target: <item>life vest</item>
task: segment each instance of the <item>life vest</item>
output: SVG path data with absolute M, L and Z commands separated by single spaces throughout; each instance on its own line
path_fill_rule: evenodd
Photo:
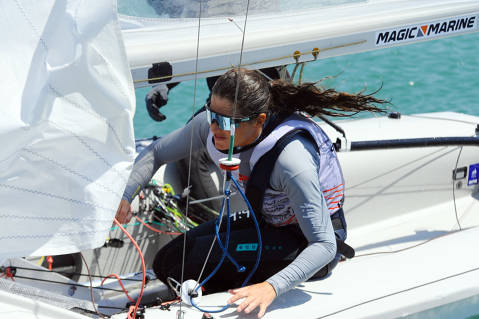
M 239 170 L 233 172 L 233 177 L 238 180 L 256 212 L 261 211 L 266 222 L 276 226 L 282 226 L 297 222 L 293 210 L 285 193 L 270 188 L 269 179 L 277 157 L 282 150 L 292 139 L 295 134 L 303 134 L 314 142 L 320 155 L 319 179 L 321 190 L 326 200 L 328 209 L 331 215 L 342 207 L 344 199 L 344 179 L 333 144 L 324 132 L 314 121 L 298 114 L 293 114 L 272 129 L 270 133 L 264 137 L 255 146 L 233 154 L 233 156 L 241 160 Z M 226 154 L 216 149 L 213 143 L 213 137 L 210 131 L 207 141 L 207 151 L 212 160 L 219 166 L 219 159 L 226 157 Z M 266 169 L 255 170 L 256 165 L 260 162 L 265 162 L 264 168 L 268 167 L 270 171 L 265 173 Z M 278 154 L 275 156 L 271 156 L 270 150 Z M 282 147 L 275 147 L 278 143 Z

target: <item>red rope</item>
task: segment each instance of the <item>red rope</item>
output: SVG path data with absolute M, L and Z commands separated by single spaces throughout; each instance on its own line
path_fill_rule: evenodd
M 174 304 L 180 302 L 181 298 L 179 297 L 175 298 L 174 300 L 168 301 L 161 303 L 161 305 L 167 305 Z M 203 288 L 202 286 L 201 288 Z
M 49 256 L 47 257 L 48 269 L 51 271 L 53 267 L 52 268 L 53 264 L 54 261 L 52 256 Z
M 170 235 L 180 235 L 183 233 L 175 232 L 168 232 L 164 231 L 154 228 L 147 224 L 137 216 L 135 216 L 136 219 L 146 227 L 151 230 L 160 233 Z
M 118 275 L 114 274 L 110 274 L 102 280 L 101 285 L 102 287 L 107 278 L 115 277 L 118 281 L 122 289 L 126 295 L 129 300 L 133 303 L 135 302 L 129 295 L 127 291 L 124 287 L 121 280 Z
M 136 303 L 134 307 L 130 307 L 130 311 L 128 313 L 128 319 L 135 319 L 139 304 L 143 295 L 145 284 L 145 280 L 146 268 L 144 258 L 140 248 L 136 242 L 133 238 L 124 227 L 120 224 L 116 218 L 115 217 L 114 222 L 125 234 L 131 241 L 134 245 L 139 253 L 142 265 L 142 284 L 139 296 Z M 133 314 L 131 314 L 131 313 L 133 309 Z
M 14 276 L 14 275 L 11 271 L 10 267 L 8 267 L 6 268 L 4 273 L 0 275 L 0 278 L 4 276 L 5 276 L 5 279 L 9 279 L 8 278 L 12 279 L 12 281 L 15 281 Z

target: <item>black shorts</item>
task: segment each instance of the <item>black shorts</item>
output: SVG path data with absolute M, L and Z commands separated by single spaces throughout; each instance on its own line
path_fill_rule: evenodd
M 239 265 L 247 269 L 243 272 L 239 272 L 232 262 L 226 257 L 216 274 L 204 285 L 205 293 L 212 293 L 229 289 L 240 287 L 254 266 L 258 251 L 258 238 L 256 229 L 252 220 L 247 213 L 237 213 L 230 216 L 230 233 L 228 249 L 229 253 Z M 251 278 L 248 284 L 256 283 L 264 281 L 290 264 L 307 245 L 307 241 L 297 224 L 280 227 L 275 227 L 260 221 L 260 228 L 263 246 L 259 265 L 255 273 Z M 191 279 L 201 282 L 213 271 L 220 261 L 223 252 L 216 241 L 214 245 L 204 271 L 201 278 L 198 277 L 203 267 L 207 255 L 215 234 L 215 220 L 204 223 L 186 233 L 186 243 L 183 281 Z M 166 278 L 170 277 L 181 283 L 181 278 L 184 238 L 185 234 L 175 238 L 161 249 L 155 257 L 153 268 L 158 278 L 166 284 Z M 313 278 L 319 278 L 327 275 L 338 262 L 339 256 L 331 263 L 319 271 Z M 220 229 L 220 238 L 224 245 L 226 238 L 226 217 L 224 217 Z

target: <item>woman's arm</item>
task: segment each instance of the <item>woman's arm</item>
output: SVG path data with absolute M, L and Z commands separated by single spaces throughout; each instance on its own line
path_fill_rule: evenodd
M 206 141 L 208 134 L 209 126 L 206 120 L 205 112 L 202 112 L 185 126 L 155 141 L 142 151 L 135 160 L 133 170 L 130 176 L 122 198 L 130 203 L 139 192 L 151 179 L 160 166 L 166 163 L 176 161 L 181 159 L 187 157 L 190 151 L 190 145 L 191 137 L 193 137 L 192 145 L 193 151 L 205 146 Z
M 307 138 L 299 137 L 287 145 L 280 155 L 273 170 L 270 183 L 274 189 L 283 191 L 287 194 L 301 229 L 308 242 L 307 246 L 291 264 L 262 283 L 228 291 L 233 295 L 228 302 L 232 303 L 243 298 L 243 300 L 236 310 L 248 313 L 259 307 L 258 317 L 261 318 L 275 297 L 291 289 L 300 283 L 308 279 L 333 259 L 336 253 L 336 241 L 328 209 L 319 184 L 319 160 L 314 146 Z
M 299 138 L 288 144 L 280 155 L 276 163 L 270 180 L 271 186 L 275 189 L 284 191 L 288 196 L 299 225 L 308 242 L 308 246 L 303 250 L 291 264 L 267 280 L 275 289 L 277 296 L 308 279 L 333 259 L 336 253 L 336 241 L 328 209 L 319 184 L 319 159 L 315 148 L 310 140 L 304 137 Z

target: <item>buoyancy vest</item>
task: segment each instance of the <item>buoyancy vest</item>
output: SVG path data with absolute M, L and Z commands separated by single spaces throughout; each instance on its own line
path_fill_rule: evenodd
M 344 180 L 334 146 L 322 129 L 312 120 L 298 114 L 293 114 L 280 123 L 254 147 L 233 154 L 234 157 L 239 158 L 241 162 L 239 170 L 233 172 L 233 177 L 240 181 L 240 185 L 248 196 L 248 186 L 250 177 L 254 171 L 255 165 L 260 161 L 268 158 L 268 153 L 272 150 L 278 153 L 293 139 L 287 140 L 283 137 L 291 137 L 298 133 L 304 134 L 312 140 L 317 148 L 320 162 L 319 171 L 320 186 L 327 203 L 328 210 L 331 215 L 341 208 L 344 200 Z M 271 188 L 269 182 L 270 171 L 266 181 L 263 198 L 259 201 L 262 207 L 253 207 L 256 211 L 261 210 L 265 221 L 276 226 L 288 225 L 296 222 L 295 214 L 285 193 Z M 219 159 L 226 157 L 226 154 L 216 149 L 213 143 L 213 137 L 210 131 L 207 141 L 207 151 L 212 160 L 219 166 Z M 279 149 L 274 147 L 280 141 L 285 144 Z M 277 155 L 273 162 L 269 163 L 272 171 Z M 259 200 L 253 199 L 253 205 Z

